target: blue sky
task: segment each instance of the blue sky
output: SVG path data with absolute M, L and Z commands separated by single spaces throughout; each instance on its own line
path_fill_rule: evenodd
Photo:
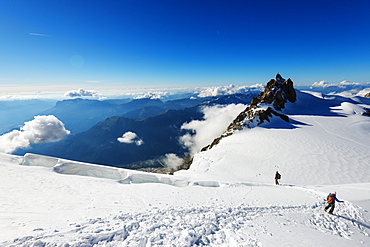
M 324 80 L 334 83 L 346 80 L 362 83 L 370 82 L 370 0 L 355 1 L 268 1 L 231 0 L 225 1 L 136 0 L 86 1 L 0 0 L 0 87 L 3 91 L 17 86 L 31 90 L 70 90 L 78 88 L 176 86 L 206 86 L 236 84 L 241 85 L 264 84 L 278 72 L 299 84 L 311 84 L 316 81 Z

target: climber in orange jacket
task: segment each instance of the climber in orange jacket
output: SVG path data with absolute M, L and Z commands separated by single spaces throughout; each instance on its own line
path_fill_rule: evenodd
M 339 202 L 344 203 L 344 201 L 341 201 L 336 198 L 336 192 L 332 192 L 334 193 L 329 193 L 329 195 L 327 197 L 327 201 L 328 205 L 326 206 L 324 210 L 325 212 L 330 208 L 329 212 L 327 213 L 332 214 L 333 214 L 333 213 L 335 206 L 335 201 Z

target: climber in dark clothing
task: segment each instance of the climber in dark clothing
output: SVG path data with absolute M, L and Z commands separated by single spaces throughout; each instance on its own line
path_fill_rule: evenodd
M 279 181 L 277 180 L 281 179 L 281 176 L 278 171 L 276 171 L 275 178 L 275 184 L 278 185 L 279 185 Z

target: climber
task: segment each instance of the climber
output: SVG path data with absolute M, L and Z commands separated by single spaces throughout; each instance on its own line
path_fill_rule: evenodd
M 336 192 L 331 192 L 333 193 L 329 193 L 329 195 L 327 197 L 327 201 L 328 205 L 326 206 L 324 210 L 325 212 L 330 208 L 329 212 L 327 213 L 332 214 L 333 214 L 333 213 L 335 206 L 335 201 L 339 202 L 344 203 L 344 201 L 341 201 L 336 198 Z
M 276 171 L 275 178 L 275 184 L 278 185 L 279 185 L 279 181 L 277 180 L 281 179 L 281 176 L 278 171 Z

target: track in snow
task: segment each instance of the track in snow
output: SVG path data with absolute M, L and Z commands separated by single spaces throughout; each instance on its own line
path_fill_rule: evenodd
M 295 229 L 313 229 L 327 234 L 331 234 L 350 239 L 355 234 L 369 236 L 370 232 L 369 224 L 362 215 L 362 209 L 350 203 L 336 211 L 339 216 L 323 213 L 323 204 L 319 202 L 314 205 L 284 206 L 266 206 L 260 207 L 244 205 L 233 207 L 228 207 L 221 205 L 186 208 L 176 208 L 172 207 L 165 209 L 154 208 L 140 213 L 127 213 L 106 218 L 91 219 L 87 222 L 78 224 L 71 224 L 74 230 L 46 232 L 42 229 L 34 229 L 35 235 L 16 239 L 12 243 L 2 243 L 6 246 L 80 246 L 200 246 L 261 246 L 277 232 L 282 231 L 286 234 L 295 234 Z

